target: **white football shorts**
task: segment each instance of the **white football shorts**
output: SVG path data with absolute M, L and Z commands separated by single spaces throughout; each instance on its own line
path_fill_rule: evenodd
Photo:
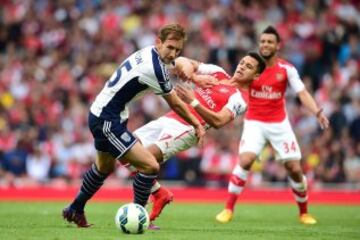
M 301 160 L 301 151 L 295 135 L 289 121 L 287 117 L 282 122 L 276 123 L 268 123 L 252 120 L 244 120 L 244 124 L 243 131 L 239 147 L 239 153 L 250 152 L 255 153 L 258 157 L 267 142 L 269 142 L 276 152 L 276 160 L 282 161 L 293 160 Z
M 174 119 L 166 117 L 161 117 L 156 120 L 150 122 L 134 131 L 134 135 L 136 135 L 144 146 L 146 147 L 152 144 L 158 145 L 163 154 L 163 161 L 168 160 L 172 156 L 180 152 L 188 149 L 198 143 L 198 138 L 196 137 L 195 130 L 192 126 L 184 124 Z

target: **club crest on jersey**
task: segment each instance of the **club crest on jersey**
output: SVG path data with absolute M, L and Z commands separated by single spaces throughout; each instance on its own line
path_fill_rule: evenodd
M 283 74 L 281 73 L 276 73 L 276 75 L 275 76 L 278 81 L 283 81 L 285 78 Z
M 125 141 L 126 142 L 130 142 L 131 138 L 131 136 L 126 132 L 125 132 L 121 135 L 121 139 Z
M 170 81 L 166 81 L 168 82 L 165 82 L 163 86 L 164 86 L 164 90 L 167 92 L 168 92 L 172 89 L 172 85 Z

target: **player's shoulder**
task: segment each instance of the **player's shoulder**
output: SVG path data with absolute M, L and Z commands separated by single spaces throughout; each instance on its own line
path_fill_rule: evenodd
M 248 104 L 248 100 L 247 96 L 242 93 L 242 91 L 236 88 L 232 95 L 229 96 L 228 103 L 233 104 L 231 105 L 235 107 L 234 110 L 236 111 L 236 115 L 240 115 L 242 113 L 246 110 Z
M 226 80 L 230 79 L 230 76 L 224 71 L 217 71 L 211 74 L 211 75 L 217 79 L 219 81 Z
M 209 63 L 200 63 L 198 69 L 198 73 L 206 74 L 210 74 L 221 73 L 227 75 L 228 75 L 225 70 L 221 67 L 217 65 Z
M 279 67 L 288 68 L 295 68 L 293 64 L 286 60 L 281 58 L 278 58 L 277 63 L 277 64 Z
M 228 92 L 228 97 L 232 98 L 236 101 L 240 102 L 241 103 L 245 102 L 244 99 L 243 94 L 241 90 L 233 86 L 229 86 L 228 84 L 227 88 Z M 225 94 L 224 95 L 225 97 Z
M 157 58 L 158 54 L 154 46 L 149 46 L 138 50 L 134 55 L 136 56 L 137 55 L 141 55 L 141 56 L 145 61 L 150 60 L 152 60 L 155 54 L 155 58 L 156 56 Z
M 135 52 L 133 56 L 138 66 L 141 66 L 141 71 L 146 72 L 151 72 L 155 71 L 164 72 L 165 66 L 165 65 L 161 60 L 159 56 L 159 54 L 155 47 L 155 46 L 152 45 L 141 49 L 136 52 Z

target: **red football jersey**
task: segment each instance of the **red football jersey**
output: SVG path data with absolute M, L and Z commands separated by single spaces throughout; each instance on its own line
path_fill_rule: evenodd
M 210 74 L 220 81 L 218 85 L 208 88 L 203 89 L 197 86 L 195 87 L 194 91 L 196 99 L 204 106 L 209 109 L 215 112 L 219 111 L 226 106 L 233 114 L 234 118 L 239 115 L 243 113 L 246 109 L 247 105 L 242 96 L 240 92 L 235 87 L 220 83 L 224 80 L 228 80 L 230 77 L 226 73 L 221 71 L 218 71 Z M 186 121 L 179 116 L 173 111 L 171 111 L 165 115 L 168 117 L 174 118 L 183 123 L 188 124 Z M 206 123 L 198 113 L 188 104 L 188 107 L 192 114 L 197 117 L 200 122 L 204 125 Z
M 273 67 L 267 67 L 258 79 L 252 82 L 249 91 L 249 98 L 248 109 L 245 118 L 249 120 L 254 120 L 266 122 L 280 122 L 284 120 L 286 116 L 285 101 L 285 94 L 288 84 L 290 85 L 293 90 L 297 93 L 303 90 L 304 86 L 295 67 L 286 61 L 279 58 Z

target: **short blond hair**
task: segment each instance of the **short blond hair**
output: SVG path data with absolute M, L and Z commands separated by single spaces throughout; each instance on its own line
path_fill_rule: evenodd
M 187 36 L 186 37 L 186 32 L 184 28 L 184 27 L 179 24 L 175 23 L 171 24 L 168 24 L 164 26 L 159 30 L 158 35 L 159 39 L 163 42 L 168 39 L 183 40 L 185 41 Z

